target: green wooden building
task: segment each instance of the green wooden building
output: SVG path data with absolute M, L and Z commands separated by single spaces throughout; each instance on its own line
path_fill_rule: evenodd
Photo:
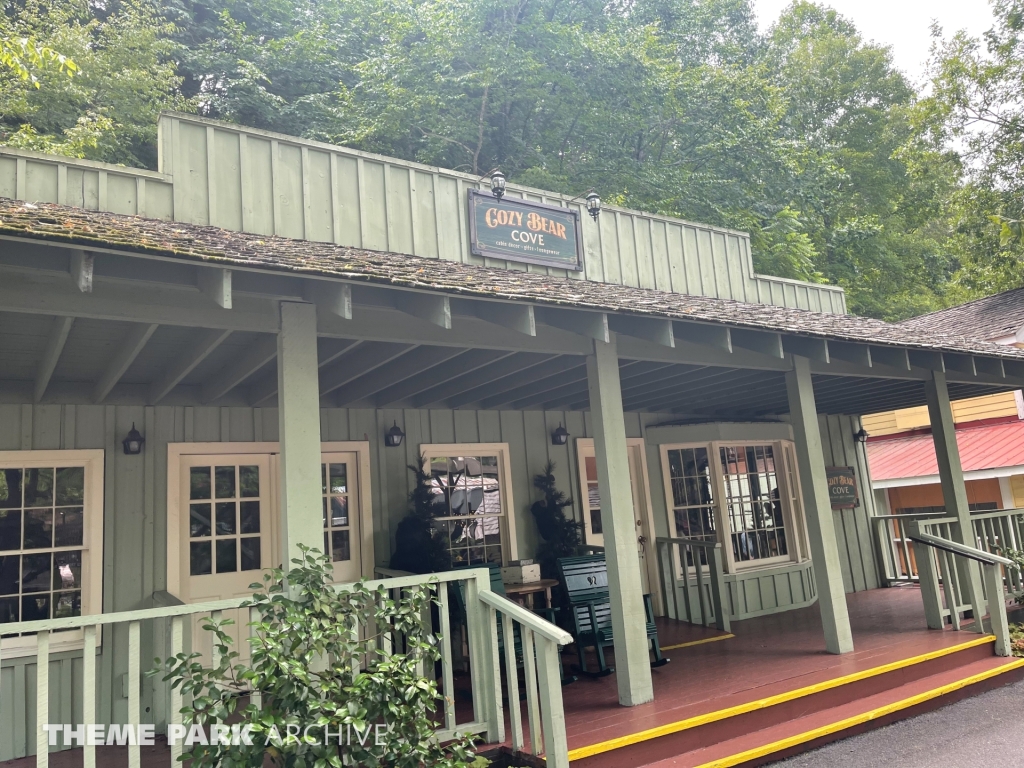
M 879 587 L 884 579 L 859 414 L 929 403 L 933 425 L 949 420 L 949 401 L 1024 385 L 1024 351 L 967 338 L 935 335 L 846 314 L 843 290 L 755 274 L 747 234 L 606 205 L 595 219 L 580 200 L 510 184 L 494 210 L 546 211 L 577 223 L 571 250 L 583 260 L 579 270 L 517 258 L 514 246 L 474 256 L 470 191 L 491 195 L 488 179 L 180 114 L 161 119 L 158 172 L 0 148 L 0 478 L 0 623 L 12 623 L 170 607 L 239 597 L 259 569 L 284 561 L 302 543 L 328 548 L 339 582 L 372 577 L 389 564 L 414 477 L 407 467 L 424 459 L 451 513 L 441 521 L 458 564 L 509 563 L 537 552 L 532 478 L 551 460 L 589 546 L 605 550 L 609 564 L 621 703 L 640 704 L 653 696 L 643 633 L 643 593 L 651 593 L 657 613 L 685 620 L 695 592 L 694 566 L 672 540 L 695 539 L 721 545 L 724 591 L 719 608 L 731 621 L 820 603 L 828 650 L 852 650 L 845 594 Z M 139 661 L 168 652 L 162 629 L 109 623 L 97 636 L 95 722 L 124 722 L 141 711 L 161 724 L 169 717 L 161 684 L 146 680 L 135 690 Z M 37 640 L 26 635 L 5 637 L 0 652 L 0 761 L 37 749 Z M 53 722 L 79 722 L 83 716 L 83 634 L 72 630 L 49 636 L 48 702 Z M 968 515 L 954 439 L 935 429 L 949 513 Z M 851 468 L 860 493 L 855 505 L 832 509 L 826 467 Z M 122 445 L 134 428 L 145 441 L 138 453 Z

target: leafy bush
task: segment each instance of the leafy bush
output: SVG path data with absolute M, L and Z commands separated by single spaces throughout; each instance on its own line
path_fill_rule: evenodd
M 434 740 L 434 714 L 443 708 L 436 682 L 421 675 L 420 669 L 433 669 L 440 656 L 438 640 L 421 621 L 434 601 L 428 585 L 404 590 L 401 599 L 392 600 L 385 589 L 371 590 L 361 582 L 338 590 L 332 583 L 331 562 L 318 551 L 303 548 L 303 556 L 287 574 L 278 568 L 268 573 L 246 605 L 255 607 L 259 614 L 251 642 L 251 662 L 244 665 L 227 632 L 232 620 L 207 621 L 203 628 L 211 633 L 219 661 L 213 668 L 204 666 L 198 653 L 181 653 L 151 671 L 178 688 L 191 703 L 183 709 L 185 726 L 200 725 L 206 732 L 212 724 L 229 722 L 248 729 L 252 745 L 196 744 L 185 755 L 194 768 L 259 768 L 268 754 L 277 766 L 318 768 L 375 765 L 399 768 L 460 768 L 475 764 L 471 737 L 459 737 L 443 747 Z M 382 630 L 391 631 L 405 652 L 388 653 L 377 648 Z M 287 733 L 302 733 L 310 725 L 309 740 L 287 737 Z M 324 744 L 325 728 L 332 734 L 348 734 Z M 261 693 L 259 705 L 246 698 L 251 690 Z
M 565 515 L 564 509 L 572 506 L 573 500 L 557 489 L 554 473 L 555 463 L 550 461 L 545 466 L 543 472 L 534 476 L 534 486 L 543 493 L 543 497 L 532 505 L 531 510 L 542 540 L 537 552 L 537 559 L 541 566 L 542 574 L 547 578 L 556 578 L 557 558 L 577 555 L 581 544 L 582 524 Z

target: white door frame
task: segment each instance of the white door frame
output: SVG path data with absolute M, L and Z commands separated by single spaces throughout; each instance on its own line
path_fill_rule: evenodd
M 167 467 L 167 592 L 180 598 L 182 593 L 182 576 L 180 567 L 181 529 L 180 485 L 181 457 L 195 455 L 255 454 L 276 457 L 280 452 L 280 444 L 276 442 L 213 442 L 209 443 L 168 443 Z M 362 575 L 372 579 L 375 564 L 373 538 L 372 498 L 370 491 L 370 445 L 368 441 L 321 442 L 321 454 L 329 453 L 352 452 L 357 455 L 357 483 L 358 498 L 357 503 L 360 525 L 358 548 Z M 271 471 L 270 490 L 274 503 L 273 515 L 278 515 L 280 510 L 279 478 Z M 277 556 L 279 522 L 275 516 L 271 536 L 272 555 Z M 272 467 L 278 463 L 272 459 Z

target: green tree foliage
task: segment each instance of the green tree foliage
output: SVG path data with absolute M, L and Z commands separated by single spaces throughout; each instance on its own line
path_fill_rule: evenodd
M 395 537 L 395 549 L 390 562 L 390 568 L 421 574 L 442 572 L 453 566 L 443 535 L 436 527 L 435 518 L 444 514 L 446 510 L 443 496 L 434 492 L 431 474 L 423 469 L 426 460 L 421 458 L 421 465 L 407 465 L 415 480 L 415 485 L 409 495 L 410 512 L 397 526 Z
M 577 555 L 581 542 L 582 524 L 566 516 L 565 509 L 571 507 L 574 501 L 557 488 L 554 474 L 555 464 L 549 461 L 545 466 L 543 472 L 534 476 L 533 485 L 543 493 L 543 498 L 535 502 L 530 508 L 542 540 L 537 552 L 537 558 L 541 566 L 542 574 L 545 578 L 557 578 L 557 558 Z

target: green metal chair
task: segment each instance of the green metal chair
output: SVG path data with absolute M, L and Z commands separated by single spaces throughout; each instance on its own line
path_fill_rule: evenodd
M 613 673 L 614 669 L 607 666 L 604 653 L 604 648 L 614 645 L 606 561 L 602 554 L 558 559 L 558 568 L 568 599 L 573 626 L 572 630 L 579 659 L 579 668 L 582 673 L 593 676 L 603 676 Z M 654 659 L 652 667 L 662 666 L 670 661 L 661 654 L 656 625 L 654 621 L 652 600 L 650 594 L 644 594 L 646 631 Z M 599 670 L 594 674 L 587 669 L 585 650 L 590 647 L 595 647 L 598 660 Z

